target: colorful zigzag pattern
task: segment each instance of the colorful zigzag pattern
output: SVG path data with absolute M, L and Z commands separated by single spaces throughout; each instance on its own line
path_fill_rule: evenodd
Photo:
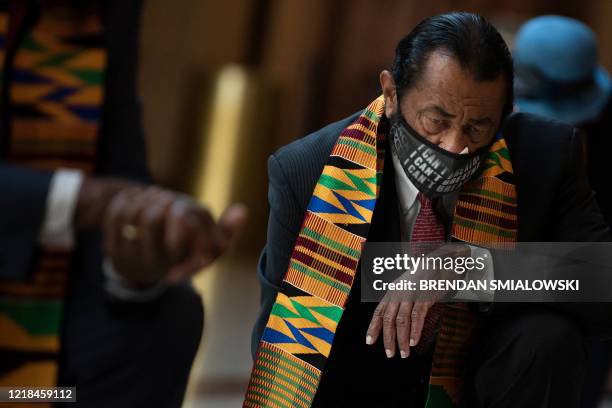
M 101 111 L 106 54 L 103 44 L 101 20 L 96 15 L 80 16 L 76 21 L 64 13 L 47 12 L 47 7 L 55 8 L 54 4 L 40 4 L 40 16 L 19 46 L 12 62 L 11 82 L 6 84 L 10 89 L 10 139 L 8 157 L 11 162 L 33 168 L 53 170 L 59 167 L 75 168 L 88 172 L 94 168 L 100 115 Z M 35 386 L 48 387 L 56 384 L 58 368 L 57 359 L 59 354 L 63 299 L 68 277 L 70 253 L 65 251 L 53 251 L 43 248 L 28 282 L 0 281 L 0 386 Z M 6 55 L 8 20 L 5 3 L 0 10 L 0 59 L 4 65 Z M 28 2 L 28 13 L 34 13 L 34 3 Z

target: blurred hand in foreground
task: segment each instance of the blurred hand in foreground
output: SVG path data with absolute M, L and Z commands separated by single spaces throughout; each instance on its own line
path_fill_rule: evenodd
M 247 210 L 243 204 L 230 205 L 216 222 L 208 210 L 189 196 L 156 187 L 132 186 L 119 191 L 110 201 L 105 211 L 102 224 L 104 253 L 111 260 L 114 270 L 136 288 L 145 288 L 161 281 L 176 283 L 190 278 L 204 267 L 208 266 L 229 248 L 246 222 Z

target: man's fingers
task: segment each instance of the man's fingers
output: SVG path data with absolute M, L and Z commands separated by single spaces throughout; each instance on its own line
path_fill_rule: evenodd
M 366 334 L 366 345 L 373 345 L 376 341 L 382 328 L 382 320 L 386 306 L 386 303 L 381 301 L 377 306 L 375 310 Z
M 193 260 L 188 260 L 184 262 L 177 265 L 172 266 L 165 278 L 165 282 L 169 284 L 177 284 L 188 279 L 193 275 L 195 267 Z
M 221 255 L 229 246 L 246 221 L 247 213 L 246 207 L 241 204 L 236 204 L 229 207 L 220 218 L 218 222 L 215 221 L 209 211 L 192 200 L 187 198 L 181 197 L 172 204 L 170 211 L 170 222 L 167 229 L 166 246 L 174 262 L 182 262 L 189 256 L 191 265 L 196 265 L 193 261 L 197 258 L 201 267 L 205 266 Z
M 219 219 L 218 225 L 228 241 L 227 245 L 230 245 L 245 225 L 248 217 L 248 208 L 243 204 L 237 203 L 229 206 L 224 212 Z
M 412 310 L 411 319 L 410 342 L 410 346 L 413 347 L 417 345 L 420 340 L 424 324 L 425 319 L 428 311 L 432 304 L 431 302 L 418 302 L 414 304 Z
M 198 205 L 195 201 L 189 199 L 181 198 L 173 203 L 170 212 L 170 219 L 167 231 L 166 243 L 173 265 L 168 281 L 174 282 L 183 280 L 207 266 L 214 260 L 223 253 L 227 246 L 224 234 L 207 209 Z
M 156 186 L 145 188 L 141 187 L 126 189 L 117 194 L 106 209 L 103 227 L 105 253 L 119 269 L 134 271 L 149 271 L 144 275 L 137 272 L 131 273 L 133 279 L 147 278 L 156 279 L 167 272 L 171 272 L 170 280 L 178 281 L 187 278 L 209 264 L 222 254 L 245 223 L 247 211 L 244 205 L 231 205 L 216 223 L 209 211 L 190 197 L 166 190 Z
M 171 203 L 171 199 L 160 190 L 151 188 L 146 193 L 146 199 L 149 204 L 145 208 L 141 214 L 141 222 L 143 249 L 143 257 L 146 264 L 158 267 L 162 267 L 165 262 L 167 252 L 164 246 L 164 233 L 166 221 L 166 216 L 168 208 Z
M 200 230 L 204 229 L 204 221 L 194 214 L 192 206 L 190 202 L 182 199 L 177 199 L 171 195 L 170 200 L 171 204 L 168 209 L 164 240 L 165 249 L 169 259 L 172 263 L 181 262 L 191 255 L 191 247 L 196 239 L 196 235 Z
M 390 302 L 385 309 L 382 319 L 383 323 L 383 340 L 386 354 L 389 359 L 395 355 L 396 345 L 396 319 L 400 304 L 399 302 Z
M 410 352 L 409 342 L 411 329 L 411 315 L 414 303 L 412 302 L 401 302 L 395 321 L 397 333 L 397 341 L 399 348 L 401 357 L 406 358 L 409 356 Z
M 226 209 L 217 222 L 213 218 L 207 209 L 200 209 L 200 214 L 203 215 L 206 221 L 207 229 L 200 231 L 200 241 L 207 245 L 199 245 L 201 258 L 207 264 L 211 262 L 218 257 L 229 248 L 244 225 L 247 217 L 247 210 L 245 206 L 241 204 L 234 204 Z
M 204 208 L 199 209 L 198 214 L 202 217 L 206 227 L 200 230 L 198 240 L 199 244 L 195 247 L 199 249 L 200 259 L 203 260 L 204 266 L 218 257 L 229 248 L 244 225 L 245 224 L 248 212 L 246 206 L 239 204 L 233 204 L 226 209 L 217 222 L 213 218 L 208 210 Z
M 200 205 L 191 197 L 163 189 L 157 186 L 140 187 L 128 188 L 117 193 L 106 208 L 102 225 L 105 255 L 109 257 L 117 269 L 131 280 L 139 284 L 148 282 L 170 274 L 168 281 L 177 282 L 188 278 L 218 258 L 229 246 L 246 221 L 247 211 L 245 205 L 232 205 L 227 209 L 217 223 L 208 210 Z
M 133 200 L 142 190 L 141 188 L 130 188 L 118 193 L 116 197 L 112 200 L 106 212 L 103 225 L 104 243 L 105 252 L 107 256 L 114 257 L 119 254 L 123 245 L 124 238 L 122 231 L 129 219 L 126 213 L 127 208 Z

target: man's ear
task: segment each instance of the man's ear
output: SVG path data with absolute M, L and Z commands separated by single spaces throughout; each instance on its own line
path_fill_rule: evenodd
M 391 118 L 395 112 L 397 105 L 397 95 L 395 83 L 392 74 L 387 70 L 383 70 L 380 74 L 379 78 L 381 87 L 385 102 L 385 114 L 387 118 Z

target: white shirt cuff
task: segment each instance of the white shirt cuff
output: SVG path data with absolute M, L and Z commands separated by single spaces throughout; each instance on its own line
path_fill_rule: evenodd
M 167 288 L 167 284 L 161 281 L 149 288 L 143 289 L 141 290 L 130 288 L 125 279 L 118 274 L 114 268 L 110 259 L 105 258 L 103 262 L 103 273 L 106 278 L 104 285 L 105 289 L 109 294 L 118 299 L 123 301 L 144 302 L 154 300 L 163 294 Z
M 480 271 L 476 270 L 472 270 L 466 273 L 465 279 L 469 279 L 473 281 L 480 280 L 489 283 L 494 277 L 494 266 L 492 256 L 489 250 L 485 248 L 471 245 L 467 245 L 470 247 L 471 253 L 470 257 L 474 259 L 481 258 L 484 264 L 484 268 Z M 460 301 L 492 302 L 494 298 L 494 291 L 489 289 L 476 291 L 471 289 L 469 290 L 458 291 L 453 298 L 453 300 Z M 486 288 L 490 287 L 487 283 Z
M 39 242 L 45 246 L 58 249 L 69 249 L 73 247 L 74 243 L 74 234 L 73 221 L 79 193 L 84 177 L 83 173 L 77 170 L 59 169 L 53 175 L 51 180 L 46 202 L 46 212 L 39 238 Z

